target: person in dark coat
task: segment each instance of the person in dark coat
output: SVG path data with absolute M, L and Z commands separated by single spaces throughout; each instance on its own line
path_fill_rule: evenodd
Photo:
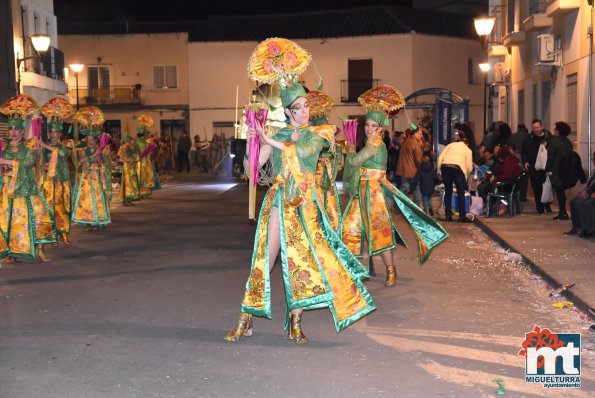
M 549 203 L 541 203 L 541 199 L 543 187 L 543 183 L 545 182 L 545 170 L 536 170 L 535 165 L 539 149 L 542 144 L 547 146 L 551 139 L 551 133 L 543 127 L 541 120 L 535 118 L 532 123 L 532 133 L 525 139 L 522 150 L 522 158 L 524 162 L 524 168 L 528 171 L 531 184 L 535 199 L 536 209 L 538 216 L 545 212 L 552 213 Z
M 529 134 L 525 124 L 518 124 L 516 133 L 512 134 L 508 140 L 508 145 L 517 158 L 521 161 L 521 165 L 525 165 L 525 159 L 523 159 L 522 149 L 525 141 Z M 520 193 L 521 197 L 521 201 L 527 201 L 527 194 L 528 188 L 529 176 L 527 175 L 521 182 Z M 528 171 L 523 168 L 523 171 Z
M 567 235 L 573 235 L 580 233 L 579 237 L 587 238 L 593 236 L 595 229 L 595 170 L 586 185 L 570 202 L 570 207 L 572 223 L 572 228 L 563 234 Z M 595 151 L 592 155 L 592 160 L 594 166 L 595 164 Z
M 431 145 L 427 141 L 422 145 L 423 155 L 422 163 L 418 172 L 419 174 L 420 188 L 422 196 L 423 211 L 432 216 L 434 215 L 432 207 L 432 196 L 435 190 L 436 169 L 435 166 L 435 155 L 431 149 Z
M 183 131 L 181 136 L 179 138 L 177 150 L 178 164 L 177 171 L 180 172 L 186 167 L 188 174 L 190 171 L 189 152 L 192 146 L 191 140 L 186 131 Z
M 498 151 L 506 145 L 508 141 L 512 134 L 510 126 L 506 123 L 500 123 L 498 126 L 498 131 L 495 138 L 494 143 L 494 153 L 498 156 Z
M 571 141 L 567 138 L 571 131 L 571 127 L 566 123 L 561 121 L 555 123 L 553 138 L 548 147 L 548 157 L 546 167 L 546 175 L 550 175 L 550 181 L 555 192 L 558 201 L 559 209 L 558 215 L 553 218 L 555 221 L 568 220 L 569 218 L 566 209 L 566 199 L 565 188 L 566 182 L 562 180 L 560 169 L 560 163 L 562 159 L 572 153 L 573 147 Z
M 511 151 L 508 146 L 504 146 L 499 151 L 498 156 L 500 165 L 497 172 L 491 175 L 487 183 L 483 183 L 478 186 L 478 193 L 483 199 L 484 203 L 487 203 L 487 197 L 489 192 L 493 192 L 498 182 L 505 182 L 510 181 L 521 175 L 521 165 L 518 159 Z

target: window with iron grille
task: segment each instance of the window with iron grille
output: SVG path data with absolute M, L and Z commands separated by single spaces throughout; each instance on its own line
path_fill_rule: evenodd
M 525 118 L 524 112 L 525 114 L 525 94 L 524 89 L 522 89 L 518 91 L 518 124 L 523 124 L 525 123 L 524 116 Z
M 29 13 L 28 14 L 28 9 L 25 5 L 21 5 L 21 17 L 22 33 L 23 37 L 26 37 L 30 35 L 30 31 L 28 23 Z
M 36 10 L 34 13 L 34 33 L 37 34 L 43 33 L 41 30 L 41 21 L 39 13 Z
M 515 11 L 515 1 L 513 0 L 508 0 L 507 5 L 507 33 L 515 32 L 514 31 Z
M 110 89 L 110 68 L 107 66 L 88 66 L 88 85 L 89 89 Z
M 471 85 L 479 84 L 479 79 L 478 74 L 479 72 L 477 64 L 473 58 L 468 58 L 468 64 L 467 62 L 468 72 L 468 84 Z
M 540 116 L 538 113 L 538 99 L 537 86 L 535 83 L 532 87 L 532 114 L 531 118 L 532 120 L 535 118 L 539 118 Z
M 566 120 L 571 128 L 572 134 L 576 136 L 577 128 L 577 73 L 567 75 L 566 92 Z
M 541 113 L 543 125 L 547 128 L 551 130 L 550 121 L 550 108 L 551 86 L 551 82 L 550 80 L 542 82 L 541 86 Z
M 545 0 L 529 0 L 528 9 L 528 14 L 531 15 L 542 13 L 546 13 L 547 1 Z
M 500 93 L 499 102 L 499 108 L 500 120 L 503 121 L 507 121 L 508 117 L 508 111 L 507 106 L 508 108 L 507 98 L 506 94 L 504 94 Z
M 347 98 L 342 102 L 356 102 L 358 97 L 367 90 L 373 87 L 373 59 L 362 59 L 360 60 L 348 60 L 348 75 Z
M 154 81 L 154 88 L 161 89 L 172 89 L 177 88 L 177 65 L 154 65 L 153 69 Z

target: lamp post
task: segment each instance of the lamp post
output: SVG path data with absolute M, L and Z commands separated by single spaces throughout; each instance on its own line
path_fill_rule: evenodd
M 496 19 L 495 17 L 491 16 L 474 18 L 474 23 L 475 29 L 481 41 L 482 48 L 487 50 L 488 44 L 488 39 L 493 29 Z M 487 80 L 487 76 L 490 69 L 490 64 L 488 62 L 478 65 L 484 74 L 484 112 L 483 129 L 484 135 L 486 132 L 487 123 L 486 116 L 486 102 Z M 490 105 L 491 103 L 491 90 L 489 91 L 490 99 Z
M 77 111 L 80 107 L 79 98 L 79 95 L 78 74 L 83 70 L 84 66 L 84 64 L 75 63 L 69 64 L 70 69 L 75 73 L 76 94 L 76 105 Z
M 487 77 L 489 72 L 492 66 L 488 63 L 482 63 L 478 65 L 480 69 L 484 74 L 484 84 L 483 107 L 483 131 L 484 135 L 486 133 L 487 125 L 487 109 L 486 105 L 487 87 L 488 87 L 487 82 Z
M 49 48 L 50 42 L 50 36 L 43 34 L 37 34 L 29 37 L 33 45 L 36 54 L 31 56 L 25 56 L 25 50 L 23 49 L 23 58 L 17 58 L 17 94 L 21 94 L 21 76 L 20 67 L 23 62 L 30 59 L 39 59 L 40 57 L 39 53 L 45 52 Z

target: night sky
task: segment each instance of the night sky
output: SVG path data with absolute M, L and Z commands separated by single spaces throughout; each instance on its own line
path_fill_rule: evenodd
M 54 0 L 54 11 L 61 25 L 70 21 L 84 22 L 131 21 L 186 21 L 206 19 L 211 15 L 246 15 L 332 9 L 361 7 L 369 5 L 384 4 L 411 6 L 411 0 L 330 0 L 326 1 L 304 0 L 291 0 L 275 1 L 267 0 L 234 2 L 236 1 L 208 0 L 204 1 L 190 0 L 92 0 Z

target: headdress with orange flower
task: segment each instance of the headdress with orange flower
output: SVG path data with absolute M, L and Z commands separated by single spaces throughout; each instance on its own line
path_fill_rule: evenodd
M 307 93 L 307 99 L 309 104 L 310 112 L 310 119 L 311 125 L 316 126 L 324 124 L 328 124 L 328 117 L 331 111 L 334 106 L 334 102 L 330 96 L 320 91 L 316 90 L 312 90 Z
M 38 104 L 29 96 L 22 93 L 7 100 L 0 108 L 0 112 L 8 117 L 8 122 L 9 128 L 14 127 L 24 129 L 26 118 L 34 113 L 38 108 Z
M 389 85 L 382 85 L 372 88 L 361 95 L 358 99 L 359 102 L 366 111 L 366 118 L 373 120 L 382 125 L 388 125 L 388 114 L 404 107 L 405 105 L 405 100 L 401 93 L 393 87 Z
M 75 115 L 74 118 L 77 121 L 85 128 L 86 135 L 97 137 L 101 136 L 101 128 L 105 120 L 103 112 L 98 108 L 94 106 L 89 106 L 80 109 Z
M 142 114 L 137 117 L 137 120 L 139 125 L 137 129 L 138 132 L 144 136 L 148 135 L 149 129 L 153 126 L 154 122 L 152 116 L 148 114 Z
M 72 117 L 74 113 L 74 109 L 70 103 L 66 99 L 62 97 L 56 97 L 51 99 L 45 104 L 41 108 L 41 112 L 47 119 L 50 130 L 57 130 L 61 131 L 63 127 L 63 122 L 68 119 Z
M 306 97 L 306 92 L 299 82 L 299 77 L 305 70 L 308 66 L 311 60 L 311 54 L 306 51 L 294 42 L 290 40 L 282 38 L 269 38 L 258 44 L 250 57 L 248 65 L 248 74 L 251 79 L 263 83 L 277 83 L 280 87 L 280 94 L 282 105 L 285 108 L 295 101 L 299 97 Z

